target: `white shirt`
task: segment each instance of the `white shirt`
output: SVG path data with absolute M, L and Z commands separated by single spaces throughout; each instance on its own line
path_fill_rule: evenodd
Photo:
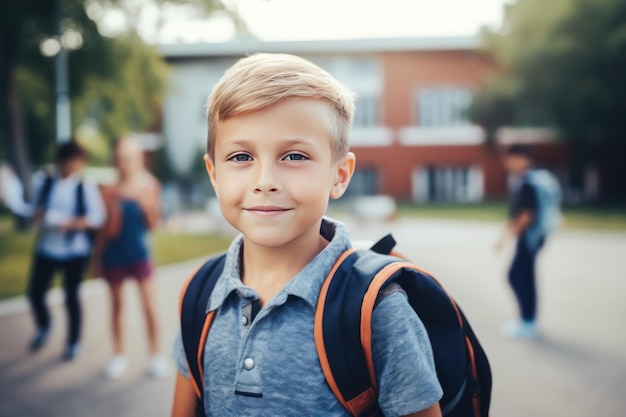
M 47 202 L 47 206 L 41 227 L 37 250 L 40 255 L 59 260 L 63 260 L 77 257 L 86 256 L 90 253 L 92 245 L 86 231 L 78 231 L 69 234 L 58 229 L 60 225 L 76 217 L 75 213 L 77 204 L 77 187 L 82 181 L 83 187 L 86 211 L 85 218 L 90 228 L 98 228 L 104 223 L 106 214 L 101 194 L 97 184 L 93 180 L 83 177 L 79 174 L 74 174 L 64 178 L 54 177 Z M 38 172 L 33 176 L 35 201 L 30 205 L 31 215 L 36 210 L 37 198 L 41 191 L 48 173 Z

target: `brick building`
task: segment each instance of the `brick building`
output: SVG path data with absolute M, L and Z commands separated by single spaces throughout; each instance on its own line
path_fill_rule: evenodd
M 477 49 L 478 38 L 458 38 L 365 39 L 337 41 L 260 42 L 252 41 L 212 44 L 163 45 L 160 50 L 172 66 L 171 84 L 164 108 L 164 137 L 174 166 L 183 173 L 192 159 L 204 146 L 206 131 L 204 108 L 207 95 L 225 70 L 240 57 L 256 52 L 280 52 L 300 55 L 320 65 L 357 93 L 356 114 L 350 138 L 351 150 L 357 154 L 357 171 L 349 190 L 350 194 L 388 194 L 398 199 L 425 202 L 433 201 L 470 202 L 506 196 L 507 180 L 498 157 L 499 147 L 515 142 L 524 142 L 533 146 L 538 164 L 553 170 L 563 181 L 566 177 L 567 149 L 552 138 L 551 133 L 540 129 L 501 129 L 497 136 L 497 146 L 487 147 L 482 129 L 468 122 L 465 112 L 482 81 L 494 68 L 494 63 Z M 595 182 L 591 172 L 586 192 L 593 194 Z

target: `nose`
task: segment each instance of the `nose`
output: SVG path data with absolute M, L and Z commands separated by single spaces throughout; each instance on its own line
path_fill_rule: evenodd
M 258 163 L 258 169 L 257 178 L 255 186 L 255 192 L 260 193 L 276 193 L 280 191 L 280 181 L 277 175 L 276 170 L 273 164 L 269 163 Z

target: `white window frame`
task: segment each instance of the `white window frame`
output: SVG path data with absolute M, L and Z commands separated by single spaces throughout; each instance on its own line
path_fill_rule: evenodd
M 472 89 L 458 86 L 433 86 L 416 89 L 413 94 L 412 101 L 412 116 L 414 124 L 421 127 L 432 128 L 443 128 L 459 126 L 468 126 L 472 124 L 467 118 L 463 117 L 463 112 L 470 106 L 472 99 Z

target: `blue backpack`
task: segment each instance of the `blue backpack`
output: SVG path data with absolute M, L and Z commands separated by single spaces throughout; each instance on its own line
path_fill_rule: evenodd
M 535 190 L 537 194 L 538 204 L 537 223 L 542 232 L 546 235 L 554 231 L 558 226 L 561 221 L 561 210 L 562 194 L 560 185 L 557 179 L 548 171 L 544 169 L 533 169 L 527 173 L 526 180 Z
M 340 403 L 354 416 L 382 416 L 377 403 L 377 390 L 371 343 L 371 319 L 380 291 L 391 283 L 398 283 L 406 293 L 411 305 L 425 326 L 432 345 L 437 376 L 443 389 L 443 395 L 440 404 L 444 417 L 488 417 L 492 384 L 491 371 L 486 355 L 460 308 L 432 276 L 404 259 L 390 255 L 396 242 L 389 234 L 368 250 L 348 250 L 339 257 L 325 280 L 320 293 L 316 310 L 314 335 L 320 362 L 328 385 Z M 207 302 L 224 267 L 225 255 L 220 255 L 209 260 L 192 273 L 181 292 L 180 308 L 182 340 L 197 400 L 196 414 L 204 417 L 204 349 L 215 312 L 205 313 Z
M 562 221 L 561 206 L 562 195 L 561 188 L 557 179 L 548 171 L 544 169 L 532 169 L 526 175 L 525 180 L 535 191 L 537 199 L 537 209 L 534 223 L 530 226 L 526 232 L 526 243 L 531 249 L 539 246 L 543 240 L 551 233 L 555 231 Z

